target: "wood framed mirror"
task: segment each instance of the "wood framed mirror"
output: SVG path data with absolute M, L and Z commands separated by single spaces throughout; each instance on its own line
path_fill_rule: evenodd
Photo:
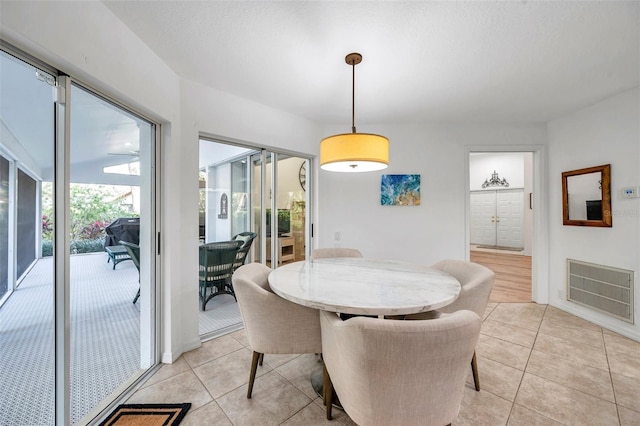
M 563 213 L 563 225 L 607 227 L 612 227 L 610 180 L 610 164 L 563 172 L 562 175 Z

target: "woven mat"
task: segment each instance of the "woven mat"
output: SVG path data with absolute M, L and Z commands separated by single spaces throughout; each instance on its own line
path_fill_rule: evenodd
M 181 404 L 127 404 L 119 405 L 99 426 L 163 426 L 161 425 L 174 426 L 179 425 L 191 407 L 191 403 L 185 403 Z

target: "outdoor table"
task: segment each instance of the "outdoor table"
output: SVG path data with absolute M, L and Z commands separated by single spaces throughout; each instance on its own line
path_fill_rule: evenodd
M 128 253 L 126 249 L 121 245 L 116 245 L 114 246 L 109 246 L 105 247 L 105 251 L 106 251 L 108 255 L 107 264 L 111 260 L 113 260 L 113 270 L 115 270 L 116 265 L 121 262 L 126 260 L 130 260 L 131 258 Z

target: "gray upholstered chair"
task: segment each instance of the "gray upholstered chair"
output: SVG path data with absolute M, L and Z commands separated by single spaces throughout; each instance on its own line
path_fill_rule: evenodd
M 350 248 L 319 248 L 313 250 L 310 258 L 311 260 L 323 258 L 353 257 L 362 258 L 363 256 L 359 250 Z
M 405 318 L 410 320 L 421 319 L 431 319 L 443 313 L 452 313 L 461 310 L 470 310 L 474 312 L 481 318 L 483 318 L 493 286 L 495 278 L 494 272 L 487 268 L 479 264 L 460 260 L 443 260 L 431 266 L 455 277 L 460 283 L 462 287 L 459 297 L 451 304 L 439 309 L 435 312 L 430 312 L 419 314 L 409 315 Z M 475 387 L 476 391 L 480 391 L 480 386 L 476 355 L 474 351 L 471 363 Z
M 268 282 L 268 276 L 272 269 L 259 263 L 249 263 L 238 268 L 232 276 L 233 285 L 243 320 L 250 348 L 253 352 L 247 398 L 251 398 L 254 383 L 258 364 L 262 365 L 264 354 L 285 354 L 318 353 L 322 352 L 320 327 L 318 310 L 298 305 L 284 299 L 271 291 Z
M 466 370 L 479 336 L 481 320 L 473 311 L 461 311 L 429 321 L 407 321 L 357 317 L 343 321 L 334 313 L 321 311 L 320 316 L 325 374 L 324 385 L 325 401 L 329 401 L 335 391 L 344 409 L 353 421 L 360 425 L 415 425 L 426 426 L 451 424 L 458 415 L 465 387 Z M 327 419 L 331 419 L 331 404 L 327 404 Z

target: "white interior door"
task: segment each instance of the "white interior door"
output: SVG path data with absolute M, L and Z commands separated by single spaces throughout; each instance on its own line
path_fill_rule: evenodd
M 523 189 L 515 190 L 499 190 L 496 194 L 496 207 L 497 217 L 496 221 L 497 245 L 505 247 L 524 248 L 523 215 Z
M 523 214 L 523 189 L 514 190 L 471 191 L 470 198 L 471 225 L 470 232 L 471 244 L 520 248 L 524 247 Z
M 470 193 L 471 225 L 470 234 L 471 244 L 488 245 L 496 245 L 496 191 L 475 191 Z

